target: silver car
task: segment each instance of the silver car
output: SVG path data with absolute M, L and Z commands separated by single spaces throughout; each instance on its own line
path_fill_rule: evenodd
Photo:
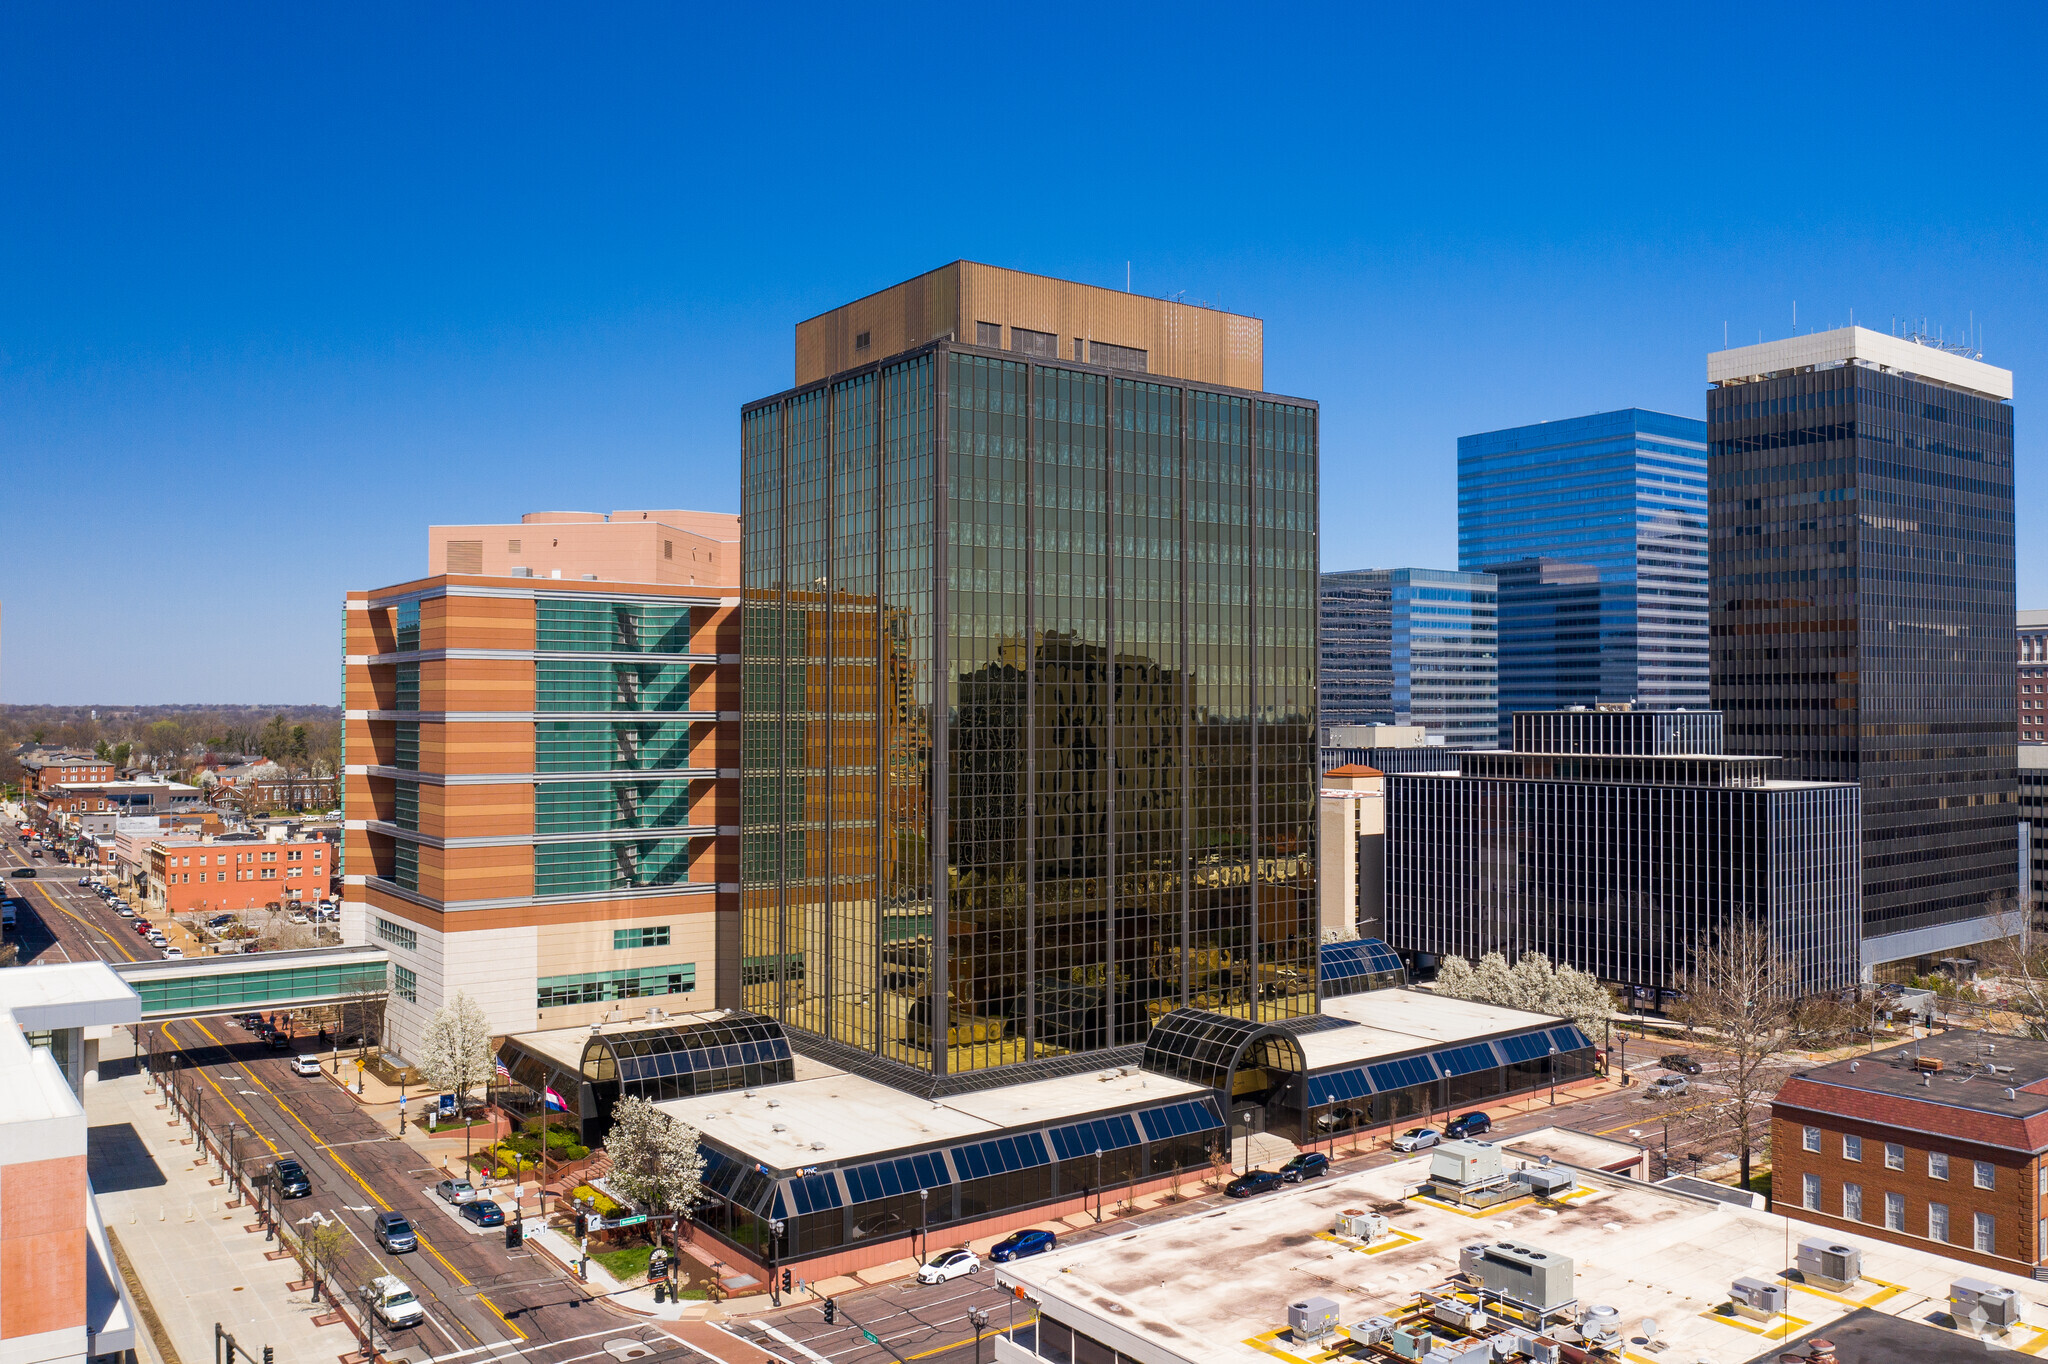
M 433 1187 L 435 1195 L 448 1203 L 456 1205 L 467 1204 L 480 1196 L 469 1181 L 451 1178 L 442 1180 Z
M 1684 1075 L 1665 1074 L 1648 1086 L 1648 1097 L 1660 1099 L 1682 1095 L 1688 1091 L 1690 1082 Z

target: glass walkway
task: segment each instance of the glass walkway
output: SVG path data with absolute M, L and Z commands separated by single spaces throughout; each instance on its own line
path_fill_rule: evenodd
M 139 994 L 143 1022 L 246 1012 L 268 1012 L 314 1005 L 343 1003 L 386 991 L 388 958 L 383 948 L 356 946 L 112 964 L 112 969 Z

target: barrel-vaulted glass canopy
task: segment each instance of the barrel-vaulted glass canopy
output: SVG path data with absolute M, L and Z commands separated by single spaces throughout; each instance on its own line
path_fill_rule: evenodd
M 659 1101 L 789 1081 L 794 1078 L 793 1055 L 780 1023 L 752 1012 L 734 1011 L 718 1015 L 676 1020 L 660 1026 L 615 1033 L 594 1033 L 585 1046 L 580 1067 L 585 1078 L 597 1085 L 617 1084 L 617 1097 L 634 1096 Z

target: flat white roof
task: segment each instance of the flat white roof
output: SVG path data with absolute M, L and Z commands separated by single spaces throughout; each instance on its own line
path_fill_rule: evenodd
M 1104 1080 L 1104 1072 L 1042 1080 L 929 1099 L 813 1061 L 806 1068 L 800 1055 L 798 1078 L 793 1082 L 659 1103 L 661 1109 L 724 1145 L 774 1169 L 856 1161 L 895 1151 L 992 1138 L 1009 1130 L 1053 1124 L 1097 1113 L 1185 1099 L 1208 1092 L 1200 1086 L 1141 1071 Z
M 122 1025 L 140 1021 L 140 1001 L 136 991 L 105 962 L 92 961 L 25 966 L 0 971 L 0 1012 L 12 1014 L 20 1027 L 32 1031 Z
M 1322 1013 L 1359 1025 L 1307 1033 L 1298 1037 L 1310 1071 L 1448 1045 L 1530 1028 L 1561 1025 L 1564 1019 L 1413 989 L 1388 989 L 1324 999 Z
M 1578 1303 L 1612 1305 L 1633 1338 L 1646 1317 L 1658 1322 L 1661 1360 L 1734 1364 L 1769 1352 L 1771 1340 L 1717 1312 L 1736 1277 L 1779 1279 L 1799 1241 L 1811 1235 L 1862 1246 L 1865 1279 L 1844 1292 L 1822 1294 L 1790 1282 L 1789 1314 L 1821 1327 L 1863 1307 L 1923 1321 L 1962 1276 L 2019 1290 L 2029 1321 L 2044 1321 L 2042 1284 L 1890 1243 L 1682 1194 L 1621 1177 L 1574 1169 L 1578 1187 L 1554 1208 L 1518 1199 L 1482 1216 L 1410 1199 L 1389 1218 L 1396 1235 L 1369 1247 L 1331 1236 L 1337 1212 L 1403 1200 L 1429 1169 L 1425 1156 L 1338 1179 L 1310 1184 L 993 1267 L 999 1286 L 1021 1286 L 1046 1314 L 1148 1364 L 1269 1364 L 1298 1357 L 1285 1335 L 1289 1304 L 1312 1292 L 1336 1300 L 1344 1327 L 1377 1315 L 1397 1316 L 1457 1270 L 1461 1246 L 1501 1239 L 1572 1257 Z M 2017 1346 L 2048 1340 L 2048 1334 L 2022 1329 L 2009 1342 Z M 1628 1358 L 1649 1360 L 1637 1346 Z
M 1646 1148 L 1635 1144 L 1569 1128 L 1552 1126 L 1501 1139 L 1499 1143 L 1503 1151 L 1521 1157 L 1539 1160 L 1546 1156 L 1554 1161 L 1591 1169 L 1610 1170 L 1640 1162 Z
M 1834 367 L 1859 360 L 1886 370 L 1910 374 L 2008 401 L 2013 397 L 2012 372 L 1966 356 L 1859 327 L 1848 327 L 1709 353 L 1707 364 L 1709 383 L 1721 383 L 1811 367 Z

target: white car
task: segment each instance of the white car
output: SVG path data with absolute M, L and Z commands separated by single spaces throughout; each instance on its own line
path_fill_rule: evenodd
M 424 1311 L 409 1286 L 396 1276 L 384 1275 L 373 1279 L 359 1290 L 359 1296 L 386 1325 L 393 1327 L 415 1326 L 424 1321 Z
M 166 959 L 183 959 L 185 955 L 180 947 L 172 946 L 167 946 L 163 948 L 163 957 Z
M 982 1263 L 972 1251 L 962 1249 L 940 1255 L 920 1268 L 917 1275 L 917 1281 L 922 1284 L 938 1284 L 963 1275 L 978 1273 Z
M 1391 1144 L 1394 1150 L 1404 1152 L 1413 1152 L 1437 1146 L 1441 1141 L 1441 1133 L 1434 1128 L 1422 1127 L 1409 1130 L 1396 1137 Z
M 313 1055 L 299 1055 L 293 1060 L 292 1067 L 294 1073 L 301 1076 L 319 1077 L 321 1071 L 320 1059 Z
M 1674 1074 L 1666 1074 L 1652 1083 L 1647 1090 L 1647 1096 L 1654 1099 L 1673 1097 L 1685 1093 L 1689 1088 L 1689 1081 L 1685 1076 Z

